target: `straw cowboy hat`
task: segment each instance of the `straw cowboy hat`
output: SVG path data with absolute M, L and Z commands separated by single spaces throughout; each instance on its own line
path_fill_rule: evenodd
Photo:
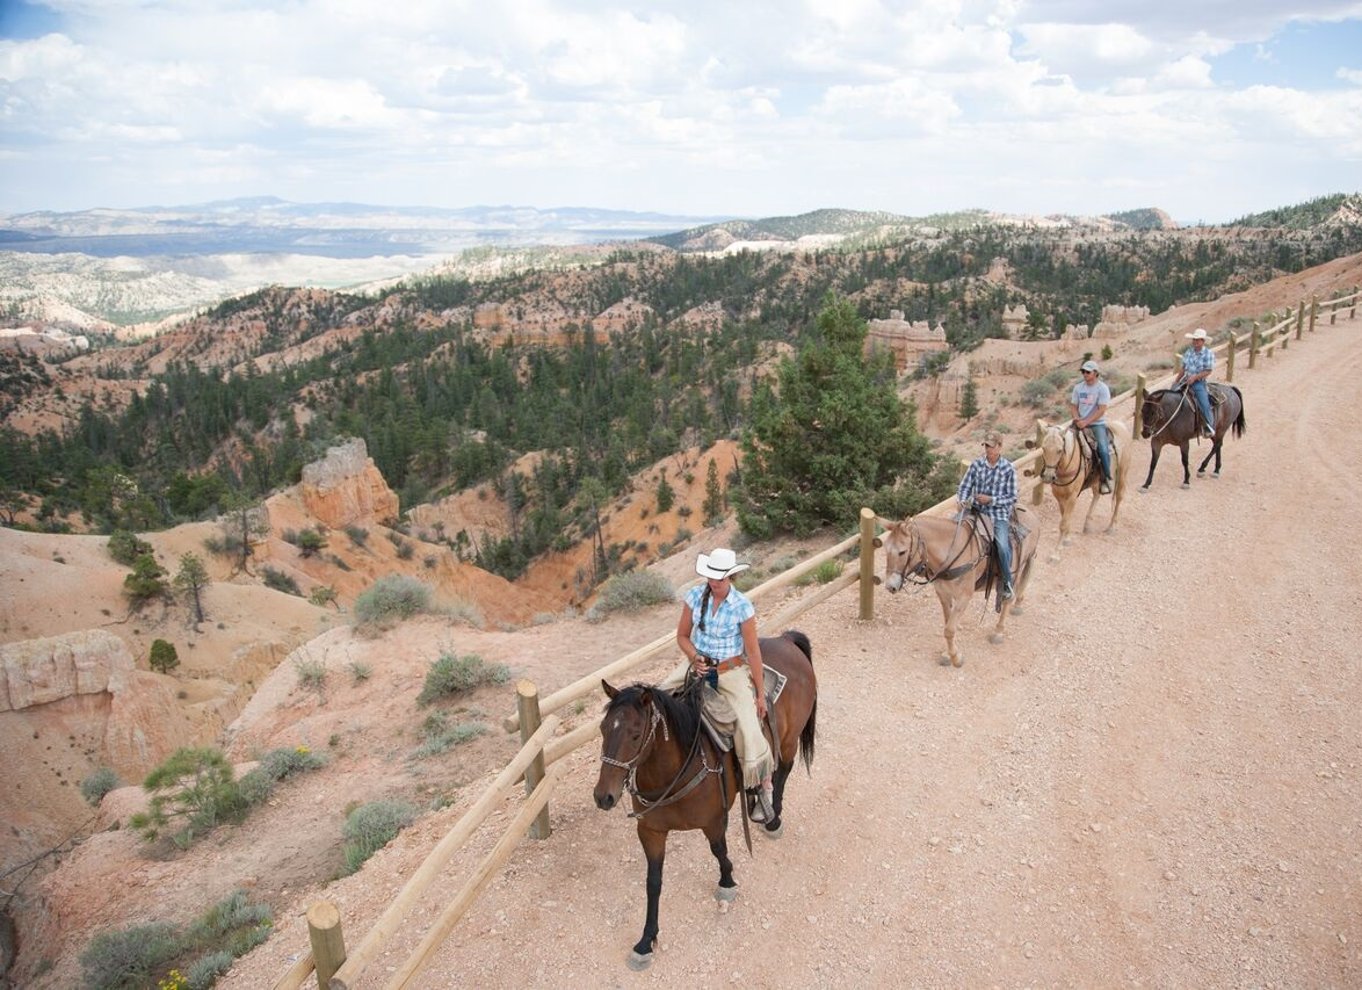
M 1001 437 L 997 432 L 988 432 L 983 439 L 983 444 L 985 447 L 996 446 L 1001 446 L 1002 442 Z
M 696 572 L 703 577 L 715 579 L 722 579 L 747 569 L 749 565 L 745 563 L 738 563 L 734 551 L 728 548 L 716 548 L 712 553 L 699 555 L 696 566 Z
M 1207 332 L 1203 328 L 1199 328 L 1191 333 L 1185 335 L 1186 339 L 1193 340 L 1207 340 L 1208 338 Z

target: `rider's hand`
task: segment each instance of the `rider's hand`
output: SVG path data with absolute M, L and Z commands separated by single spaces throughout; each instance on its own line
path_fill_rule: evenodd
M 756 708 L 759 719 L 765 720 L 767 716 L 767 706 L 764 694 L 758 694 L 756 698 Z

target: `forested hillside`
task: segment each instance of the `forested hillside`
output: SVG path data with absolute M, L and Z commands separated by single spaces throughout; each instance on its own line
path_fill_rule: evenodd
M 761 381 L 774 371 L 775 361 L 817 340 L 816 317 L 830 296 L 846 298 L 863 320 L 902 310 L 907 319 L 943 324 L 952 348 L 964 351 L 1001 332 L 1004 306 L 1027 305 L 1031 337 L 1057 336 L 1067 324 L 1095 324 L 1104 305 L 1148 306 L 1152 312 L 1211 298 L 1362 249 L 1357 196 L 1285 210 L 1275 226 L 1103 233 L 981 224 L 862 249 L 737 253 L 718 257 L 637 246 L 619 250 L 591 267 L 524 272 L 482 281 L 451 275 L 417 277 L 374 296 L 275 287 L 234 299 L 158 338 L 51 364 L 18 357 L 0 367 L 0 498 L 8 515 L 34 514 L 40 527 L 145 530 L 199 517 L 220 507 L 228 493 L 253 499 L 297 480 L 302 466 L 339 436 L 360 436 L 405 509 L 446 492 L 493 480 L 516 516 L 514 533 L 501 544 L 479 548 L 481 565 L 509 576 L 574 529 L 586 530 L 593 508 L 638 469 L 682 448 L 744 435 Z M 504 473 L 505 467 L 530 450 L 544 453 L 531 477 Z

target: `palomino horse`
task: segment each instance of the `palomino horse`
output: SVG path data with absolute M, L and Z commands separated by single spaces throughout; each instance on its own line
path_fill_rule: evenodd
M 1087 489 L 1093 493 L 1083 524 L 1083 534 L 1088 533 L 1091 517 L 1100 496 L 1101 473 L 1095 449 L 1090 451 L 1072 424 L 1065 426 L 1041 424 L 1043 435 L 1039 445 L 1042 452 L 1041 480 L 1048 484 L 1060 508 L 1060 548 L 1071 544 L 1072 514 L 1080 496 Z M 1114 477 L 1112 485 L 1113 506 L 1107 532 L 1115 528 L 1126 484 L 1130 457 L 1131 439 L 1129 431 L 1122 422 L 1109 422 L 1110 457 Z M 1035 440 L 1027 440 L 1026 447 L 1036 447 Z M 1060 553 L 1058 548 L 1050 560 L 1057 561 Z
M 602 722 L 602 768 L 593 793 L 597 807 L 610 811 L 619 801 L 622 790 L 628 789 L 647 866 L 647 909 L 643 934 L 628 958 L 631 969 L 645 969 L 651 964 L 658 934 L 658 911 L 667 836 L 670 831 L 702 829 L 721 870 L 716 896 L 724 910 L 737 894 L 726 839 L 729 810 L 740 787 L 741 771 L 733 754 L 720 753 L 700 724 L 698 690 L 679 698 L 666 691 L 638 683 L 619 690 L 601 681 L 609 700 Z M 771 746 L 777 763 L 773 781 L 773 819 L 764 826 L 772 837 L 780 835 L 784 787 L 798 754 L 809 770 L 814 756 L 817 685 L 808 637 L 794 630 L 759 641 L 764 668 L 777 670 L 788 678 L 773 709 L 778 738 Z
M 886 556 L 884 586 L 890 593 L 896 592 L 910 579 L 931 584 L 937 593 L 943 611 L 946 651 L 941 661 L 959 668 L 964 661 L 955 645 L 956 626 L 975 591 L 984 586 L 992 552 L 966 512 L 960 518 L 944 518 L 919 515 L 888 526 L 888 531 L 881 539 Z M 1003 642 L 1005 621 L 1010 611 L 1021 614 L 1037 540 L 1035 521 L 1025 507 L 1018 505 L 1014 511 L 1014 527 L 1020 526 L 1027 530 L 1019 551 L 1014 548 L 1013 562 L 1017 575 L 1014 598 L 1001 604 L 998 620 L 990 639 L 994 644 Z
M 1200 418 L 1194 407 L 1194 400 L 1187 389 L 1179 391 L 1169 389 L 1156 391 L 1147 395 L 1142 407 L 1142 436 L 1151 440 L 1151 460 L 1148 476 L 1140 491 L 1149 491 L 1162 447 L 1166 445 L 1179 445 L 1184 478 L 1181 488 L 1190 489 L 1189 440 L 1200 435 Z M 1208 387 L 1218 392 L 1222 399 L 1213 409 L 1215 434 L 1211 450 L 1198 468 L 1198 476 L 1203 476 L 1212 456 L 1215 460 L 1214 477 L 1220 477 L 1222 444 L 1232 428 L 1236 437 L 1241 437 L 1246 429 L 1242 394 L 1236 386 L 1217 384 Z

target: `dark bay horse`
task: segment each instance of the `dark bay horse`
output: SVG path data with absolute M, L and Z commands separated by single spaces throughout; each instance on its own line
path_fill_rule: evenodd
M 932 584 L 942 607 L 947 651 L 941 661 L 957 667 L 962 666 L 963 659 L 955 644 L 956 626 L 975 591 L 983 588 L 992 553 L 969 518 L 958 519 L 919 515 L 897 523 L 882 521 L 889 529 L 880 539 L 885 552 L 884 587 L 892 594 L 911 580 Z M 1006 617 L 1012 612 L 1021 614 L 1038 539 L 1037 521 L 1025 507 L 1018 505 L 1014 513 L 1014 527 L 1020 525 L 1028 531 L 1019 549 L 1014 548 L 1013 559 L 1017 574 L 1014 598 L 1002 603 L 991 641 L 996 644 L 1003 642 Z
M 1149 491 L 1162 447 L 1166 445 L 1177 445 L 1180 449 L 1184 477 L 1182 488 L 1190 488 L 1189 441 L 1200 435 L 1200 419 L 1195 409 L 1195 401 L 1188 390 L 1177 391 L 1166 389 L 1150 393 L 1145 399 L 1142 408 L 1142 436 L 1151 442 L 1151 460 L 1147 478 L 1140 491 Z M 1242 395 L 1236 386 L 1215 383 L 1208 388 L 1219 393 L 1223 400 L 1213 406 L 1215 436 L 1210 451 L 1198 468 L 1198 476 L 1204 475 L 1211 458 L 1215 459 L 1214 477 L 1220 477 L 1222 444 L 1232 428 L 1235 437 L 1242 437 L 1246 427 Z
M 716 896 L 723 910 L 737 896 L 726 841 L 729 810 L 740 788 L 741 772 L 732 753 L 720 753 L 699 723 L 698 692 L 676 698 L 669 692 L 638 683 L 618 690 L 602 680 L 602 686 L 609 699 L 601 725 L 603 765 L 592 796 L 600 809 L 611 810 L 627 788 L 647 864 L 647 912 L 642 936 L 630 954 L 629 967 L 642 970 L 651 964 L 659 930 L 658 911 L 667 836 L 670 831 L 702 829 L 721 870 Z M 771 744 L 777 765 L 773 779 L 773 819 L 765 825 L 768 835 L 780 835 L 784 786 L 798 754 L 809 770 L 814 756 L 817 687 L 808 637 L 794 630 L 759 641 L 764 668 L 781 671 L 788 679 L 773 711 L 778 738 Z

